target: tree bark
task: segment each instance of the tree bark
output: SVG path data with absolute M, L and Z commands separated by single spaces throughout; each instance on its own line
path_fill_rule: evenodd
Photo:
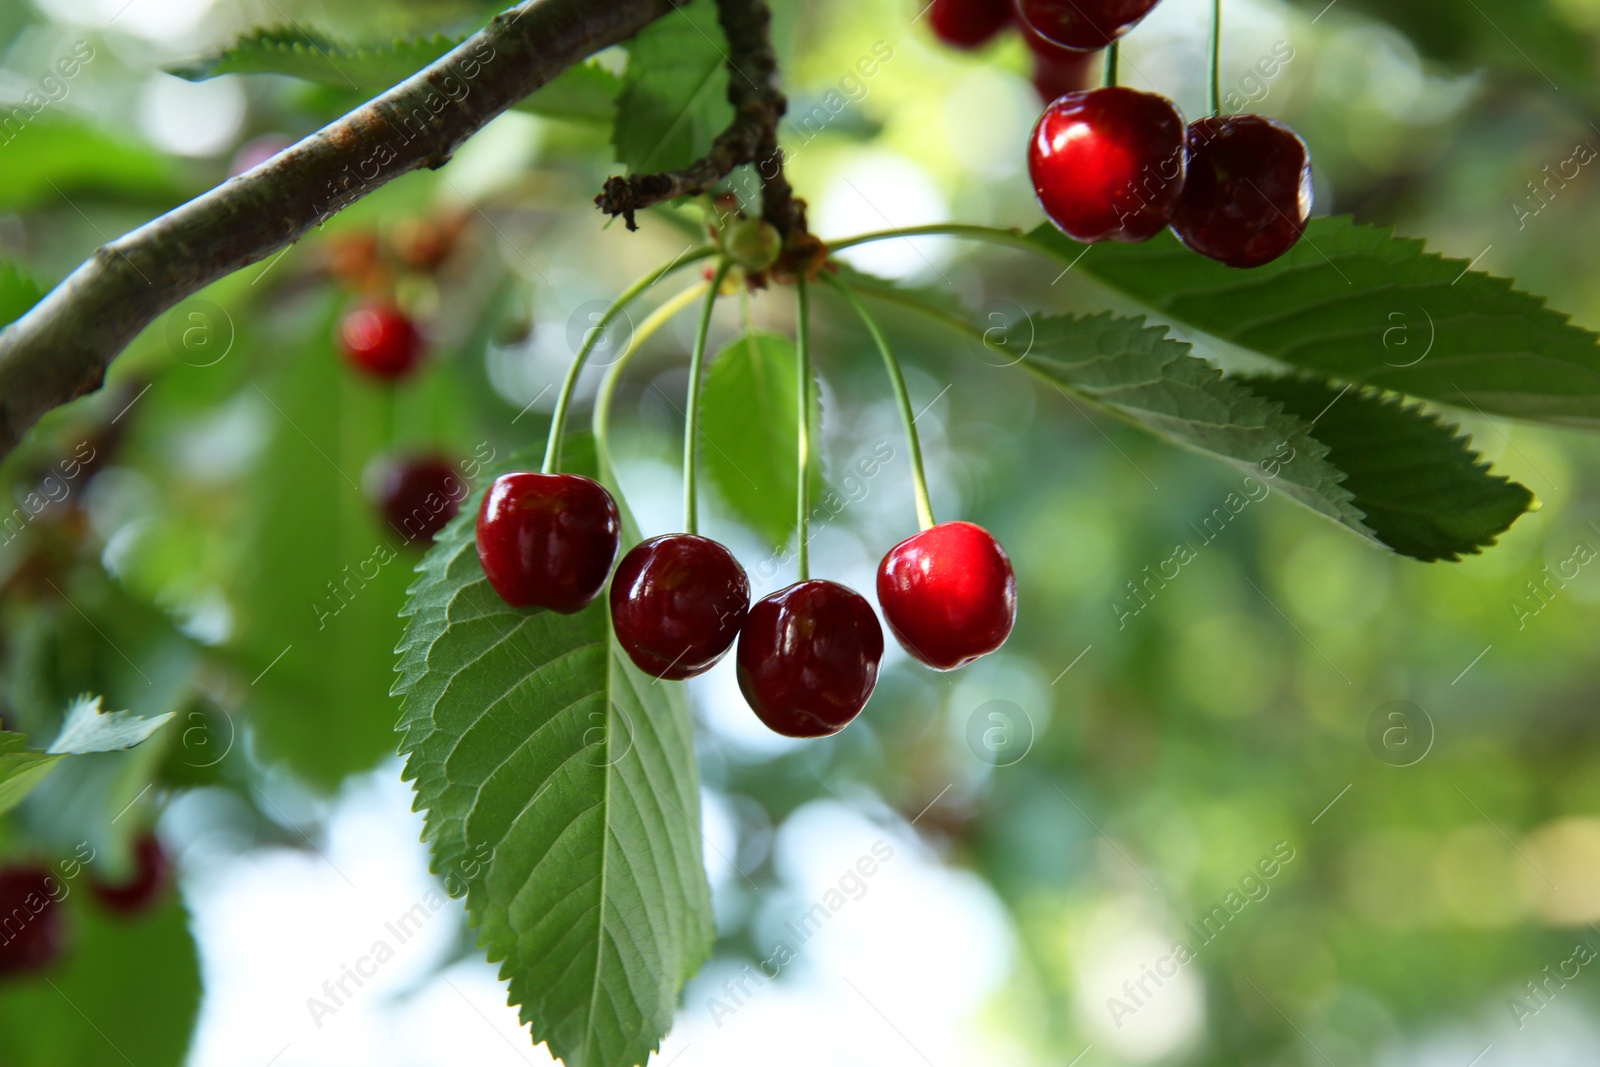
M 784 160 L 778 142 L 779 125 L 787 109 L 787 99 L 779 87 L 777 57 L 770 39 L 771 12 L 765 0 L 717 0 L 719 22 L 729 43 L 727 96 L 735 114 L 732 123 L 715 141 L 709 153 L 682 170 L 612 177 L 595 201 L 603 212 L 624 218 L 629 229 L 636 229 L 635 213 L 655 204 L 709 191 L 738 166 L 755 163 L 763 189 L 763 216 L 785 239 L 802 236 L 806 228 L 804 205 L 796 201 L 783 169 Z
M 101 248 L 31 310 L 0 333 L 0 458 L 48 411 L 101 386 L 108 365 L 145 327 L 185 298 L 229 274 L 277 253 L 345 207 L 408 171 L 446 164 L 459 144 L 518 101 L 593 53 L 626 39 L 675 8 L 674 0 L 528 0 L 496 16 L 485 28 L 411 78 L 260 165 Z

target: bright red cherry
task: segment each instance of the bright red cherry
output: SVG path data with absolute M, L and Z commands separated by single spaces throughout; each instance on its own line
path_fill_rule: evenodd
M 55 896 L 63 893 L 63 886 L 49 869 L 28 865 L 0 869 L 0 916 L 5 919 L 0 925 L 0 977 L 34 974 L 48 968 L 60 955 L 65 945 L 65 933 L 61 910 Z
M 422 335 L 411 318 L 390 303 L 371 303 L 349 312 L 341 322 L 339 336 L 342 348 L 347 358 L 355 368 L 373 377 L 391 381 L 401 379 L 413 371 L 421 359 L 424 347 Z
M 1017 614 L 1015 583 L 1011 561 L 998 541 L 984 529 L 969 522 L 948 522 L 934 526 L 900 543 L 888 552 L 880 565 L 877 582 L 878 599 L 892 632 L 912 657 L 937 670 L 954 670 L 1000 648 L 1010 634 Z
M 976 49 L 987 43 L 1009 24 L 1013 15 L 1010 0 L 933 0 L 928 10 L 930 22 L 935 33 L 946 45 L 961 49 Z
M 134 871 L 125 882 L 110 884 L 92 878 L 88 885 L 96 899 L 111 912 L 131 916 L 145 912 L 160 900 L 171 881 L 171 865 L 168 856 L 154 835 L 145 834 L 136 841 L 134 849 Z
M 509 605 L 519 608 L 540 607 L 569 615 L 585 608 L 601 593 L 619 547 L 620 517 L 611 495 L 602 485 L 586 477 L 569 474 L 512 473 L 499 476 L 486 494 L 476 524 L 476 544 L 480 561 L 491 586 Z
M 1132 242 L 1147 240 L 1169 223 L 1184 185 L 1184 121 L 1175 106 L 1164 97 L 1123 87 L 1110 87 L 1065 95 L 1047 107 L 1035 127 L 1029 150 L 1030 171 L 1037 196 L 1050 220 L 1070 238 L 1087 243 L 1109 240 Z
M 425 546 L 458 514 L 461 502 L 468 495 L 469 487 L 453 463 L 441 456 L 425 455 L 386 458 L 374 464 L 369 475 L 369 490 L 387 522 L 403 541 Z
M 1129 31 L 1150 12 L 1159 0 L 1017 0 L 1017 13 L 1023 23 L 1048 40 L 1065 47 L 1081 51 L 1095 51 L 1108 47 Z
M 1287 126 L 1257 115 L 1204 118 L 1190 125 L 1188 136 L 1188 179 L 1173 220 L 1173 230 L 1190 249 L 1235 268 L 1252 268 L 1271 262 L 1292 248 L 1304 233 L 1313 204 L 1313 181 L 1309 152 L 1303 141 Z
M 815 738 L 837 733 L 860 713 L 874 689 L 884 647 L 881 627 L 864 597 L 839 584 L 822 580 L 810 580 L 794 584 L 757 602 L 751 609 L 739 638 L 737 654 L 738 681 L 744 697 L 760 719 L 776 733 L 795 738 Z
M 681 680 L 702 674 L 722 659 L 737 637 L 750 607 L 747 575 L 732 554 L 721 544 L 700 536 L 684 533 L 653 538 L 636 546 L 622 560 L 613 579 L 610 596 L 613 625 L 619 641 L 634 663 L 645 673 L 668 680 Z

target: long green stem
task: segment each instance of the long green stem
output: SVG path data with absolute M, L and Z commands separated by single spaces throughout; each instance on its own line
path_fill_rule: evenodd
M 700 408 L 704 357 L 716 302 L 731 265 L 729 260 L 723 259 L 719 264 L 706 296 L 696 335 L 691 361 L 686 409 L 685 440 L 683 453 L 685 490 L 684 519 L 684 530 L 691 534 L 697 533 L 697 502 L 696 479 Z
M 1210 114 L 1214 117 L 1221 115 L 1220 61 L 1222 26 L 1222 0 L 1213 0 L 1209 64 L 1209 88 L 1208 105 Z
M 1106 50 L 1103 80 L 1103 87 L 1113 87 L 1118 84 L 1120 52 L 1120 41 L 1111 44 Z
M 797 281 L 797 298 L 798 304 L 796 342 L 798 374 L 797 467 L 797 529 L 798 543 L 797 552 L 799 581 L 809 580 L 809 553 L 810 429 L 810 416 L 812 383 L 809 326 L 809 298 L 808 285 L 803 275 Z
M 579 377 L 592 352 L 613 321 L 656 282 L 679 269 L 712 255 L 715 249 L 708 245 L 693 250 L 644 276 L 621 295 L 596 325 L 589 330 L 564 380 L 553 416 L 542 469 L 543 473 L 554 473 L 559 467 L 566 420 Z
M 915 426 L 916 416 L 913 409 L 901 366 L 879 325 L 852 289 L 832 274 L 825 274 L 826 279 L 839 291 L 861 319 L 883 358 L 899 408 L 907 439 L 912 468 L 913 485 L 920 528 L 925 531 L 936 524 L 927 487 L 919 436 Z
M 1043 249 L 1032 241 L 1019 229 L 1004 229 L 978 225 L 947 223 L 872 232 L 830 243 L 830 251 L 836 253 L 852 247 L 885 240 L 922 236 L 948 236 L 1003 245 L 1041 255 L 1046 255 Z
M 609 443 L 610 414 L 618 384 L 624 372 L 643 345 L 665 324 L 700 298 L 707 291 L 708 283 L 699 282 L 666 301 L 651 313 L 635 330 L 627 348 L 614 364 L 609 368 L 597 394 L 593 417 L 593 429 L 602 477 L 609 478 L 611 471 Z

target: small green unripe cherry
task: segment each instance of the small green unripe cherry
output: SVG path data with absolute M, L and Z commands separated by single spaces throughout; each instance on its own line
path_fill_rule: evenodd
M 775 227 L 760 219 L 741 218 L 733 222 L 721 232 L 720 238 L 724 254 L 747 273 L 761 273 L 770 268 L 777 260 L 783 249 L 783 239 Z

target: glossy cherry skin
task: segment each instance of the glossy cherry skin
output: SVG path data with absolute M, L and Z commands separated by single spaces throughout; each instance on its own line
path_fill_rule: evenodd
M 986 44 L 1010 23 L 1013 13 L 1010 0 L 933 0 L 927 13 L 935 35 L 945 44 L 959 49 L 976 49 Z
M 1064 47 L 1080 51 L 1095 51 L 1108 47 L 1129 31 L 1153 9 L 1158 0 L 1017 0 L 1017 14 L 1024 25 L 1048 40 Z
M 746 574 L 730 551 L 719 543 L 696 535 L 682 533 L 653 538 L 634 547 L 620 562 L 610 590 L 612 621 L 619 642 L 639 669 L 659 679 L 680 680 L 700 675 L 720 661 L 736 640 L 749 609 L 749 586 Z
M 475 525 L 478 556 L 491 586 L 509 605 L 519 608 L 541 607 L 567 615 L 581 610 L 600 595 L 619 547 L 620 517 L 610 493 L 596 481 L 579 475 L 519 472 L 499 476 L 486 494 Z
M 1188 127 L 1188 180 L 1172 223 L 1174 232 L 1190 249 L 1235 268 L 1251 268 L 1271 262 L 1291 249 L 1303 235 L 1313 205 L 1313 180 L 1309 152 L 1303 141 L 1287 126 L 1257 115 L 1203 118 Z
M 168 856 L 154 835 L 145 834 L 134 843 L 134 870 L 125 882 L 110 884 L 92 878 L 88 885 L 95 898 L 109 911 L 126 916 L 135 916 L 147 911 L 159 901 L 171 883 L 171 865 Z
M 370 376 L 387 381 L 399 380 L 410 374 L 421 361 L 424 345 L 422 335 L 410 317 L 390 303 L 372 303 L 349 312 L 340 323 L 339 339 L 343 352 L 353 367 Z
M 0 927 L 0 977 L 35 974 L 48 968 L 60 955 L 65 945 L 65 932 L 60 905 L 51 895 L 61 896 L 63 892 L 62 884 L 49 869 L 28 865 L 0 869 L 0 915 L 5 921 Z
M 451 461 L 437 454 L 382 459 L 371 468 L 369 490 L 387 523 L 401 540 L 425 546 L 457 515 L 469 489 L 465 480 Z
M 1030 172 L 1039 201 L 1054 224 L 1070 237 L 1085 244 L 1109 240 L 1132 242 L 1147 240 L 1170 223 L 1184 185 L 1184 122 L 1173 103 L 1163 97 L 1120 86 L 1066 94 L 1049 105 L 1038 121 L 1029 148 Z
M 878 598 L 891 631 L 910 655 L 928 666 L 943 671 L 956 669 L 1000 648 L 1012 630 L 1016 615 L 1016 593 L 1012 562 L 998 541 L 982 527 L 966 522 L 946 522 L 919 533 L 890 549 L 880 565 L 877 581 Z
M 757 716 L 773 731 L 792 738 L 818 738 L 839 732 L 861 712 L 875 687 L 884 646 L 881 627 L 865 598 L 843 586 L 823 579 L 796 583 L 755 603 L 740 634 L 736 659 L 740 689 Z

